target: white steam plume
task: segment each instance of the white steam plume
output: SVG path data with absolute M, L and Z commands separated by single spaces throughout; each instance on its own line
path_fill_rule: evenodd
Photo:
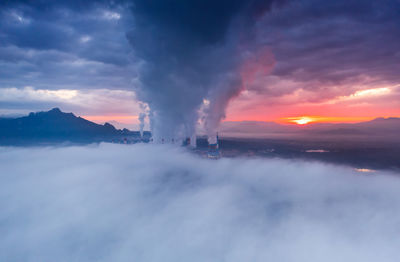
M 139 114 L 139 125 L 140 133 L 141 137 L 143 137 L 143 133 L 145 125 L 145 119 L 148 114 L 148 106 L 142 103 L 139 103 L 139 108 L 140 106 L 141 112 Z
M 141 112 L 139 115 L 139 119 L 140 125 L 139 123 L 140 133 L 141 137 L 143 137 L 143 133 L 145 124 L 145 120 L 146 114 Z
M 199 119 L 199 111 L 205 98 L 211 102 L 208 108 L 204 113 L 206 133 L 214 136 L 219 123 L 225 116 L 225 109 L 231 99 L 239 94 L 244 87 L 244 80 L 241 71 L 249 53 L 257 53 L 259 49 L 258 45 L 254 44 L 253 26 L 260 14 L 270 9 L 274 1 L 270 0 L 218 0 L 193 0 L 189 1 L 177 0 L 136 0 L 132 9 L 135 19 L 134 29 L 127 34 L 128 38 L 141 65 L 139 71 L 140 84 L 137 93 L 139 99 L 148 104 L 153 115 L 154 127 L 154 137 L 158 139 L 187 138 L 196 133 L 196 124 Z

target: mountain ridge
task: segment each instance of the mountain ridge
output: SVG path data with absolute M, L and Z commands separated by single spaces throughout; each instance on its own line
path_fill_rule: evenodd
M 82 143 L 126 141 L 137 141 L 141 139 L 139 131 L 133 131 L 126 129 L 117 129 L 111 124 L 107 122 L 103 125 L 92 122 L 86 119 L 71 113 L 62 112 L 59 108 L 54 108 L 48 111 L 32 112 L 25 116 L 13 118 L 0 117 L 0 145 L 10 145 L 30 143 L 65 142 L 78 143 Z M 222 122 L 220 129 L 220 135 L 227 137 L 249 137 L 253 138 L 272 137 L 283 137 L 288 138 L 297 136 L 315 139 L 327 137 L 345 138 L 356 137 L 367 138 L 377 136 L 398 137 L 398 132 L 400 129 L 400 118 L 389 117 L 391 118 L 377 118 L 369 121 L 356 123 L 314 123 L 302 126 L 291 124 L 282 124 L 274 122 L 251 121 L 231 122 Z M 149 139 L 152 134 L 148 131 L 144 132 L 145 139 Z
M 366 135 L 364 136 L 373 135 L 396 135 L 400 129 L 400 118 L 391 117 L 389 118 L 382 118 L 380 117 L 369 121 L 354 123 L 311 123 L 306 125 L 282 124 L 270 121 L 271 122 L 263 121 L 241 121 L 235 122 L 231 121 L 223 122 L 220 129 L 223 134 L 229 134 L 240 133 L 252 135 L 269 134 L 279 134 L 312 135 Z
M 63 112 L 58 108 L 54 108 L 48 111 L 32 112 L 27 116 L 15 118 L 0 118 L 0 144 L 10 144 L 30 142 L 61 142 L 86 143 L 106 141 L 111 142 L 115 140 L 128 139 L 139 139 L 141 134 L 137 131 L 131 131 L 127 129 L 116 129 L 113 125 L 106 123 L 103 125 L 97 124 L 78 116 L 76 116 L 72 113 L 67 113 Z M 148 131 L 145 135 L 149 136 Z

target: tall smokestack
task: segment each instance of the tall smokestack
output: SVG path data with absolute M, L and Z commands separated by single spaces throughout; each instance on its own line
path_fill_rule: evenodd
M 191 147 L 196 148 L 197 146 L 197 138 L 196 134 L 193 134 L 190 139 L 191 143 L 190 142 Z
M 218 133 L 214 136 L 208 137 L 208 150 L 207 154 L 209 159 L 218 159 L 221 157 L 219 149 Z
M 146 115 L 145 113 L 140 113 L 139 116 L 139 120 L 140 134 L 141 138 L 143 138 L 143 134 L 145 122 L 144 123 Z
M 185 146 L 186 147 L 191 145 L 191 138 L 190 137 L 186 137 L 182 142 L 182 146 Z

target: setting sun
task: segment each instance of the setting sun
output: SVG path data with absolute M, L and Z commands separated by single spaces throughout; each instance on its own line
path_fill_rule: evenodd
M 337 117 L 315 116 L 300 116 L 298 117 L 291 117 L 281 118 L 278 122 L 288 123 L 301 125 L 305 125 L 311 123 L 354 123 L 358 122 L 367 121 L 374 119 L 376 117 Z
M 304 125 L 315 121 L 312 118 L 308 117 L 296 117 L 294 118 L 288 118 L 289 122 L 294 123 L 301 125 Z

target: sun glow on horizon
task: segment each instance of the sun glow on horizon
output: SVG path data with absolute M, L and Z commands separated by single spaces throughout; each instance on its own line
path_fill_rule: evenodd
M 312 118 L 308 117 L 300 117 L 296 118 L 293 118 L 288 121 L 294 123 L 295 123 L 299 125 L 304 125 L 315 121 Z
M 301 116 L 297 117 L 292 117 L 280 118 L 278 122 L 288 123 L 300 125 L 304 125 L 312 123 L 353 123 L 372 120 L 376 118 L 374 117 L 334 117 L 314 116 Z
M 371 173 L 376 172 L 376 170 L 365 168 L 355 168 L 355 171 L 363 173 Z

